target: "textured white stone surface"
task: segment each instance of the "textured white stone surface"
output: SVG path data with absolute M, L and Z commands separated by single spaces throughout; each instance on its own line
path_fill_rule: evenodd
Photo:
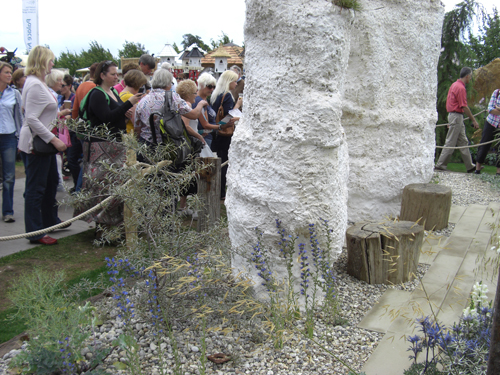
M 432 176 L 435 145 L 437 66 L 440 50 L 440 41 L 444 7 L 439 0 L 360 0 L 363 11 L 357 12 L 352 31 L 350 53 L 343 101 L 342 125 L 347 135 L 350 165 L 348 211 L 350 220 L 377 219 L 387 215 L 399 215 L 402 190 L 407 185 L 413 183 L 428 183 Z
M 306 237 L 308 223 L 317 222 L 320 217 L 330 220 L 334 230 L 332 234 L 334 250 L 339 251 L 344 240 L 347 220 L 347 195 L 348 159 L 346 138 L 340 122 L 344 80 L 349 52 L 350 31 L 354 13 L 348 10 L 342 10 L 326 0 L 301 1 L 295 0 L 284 2 L 280 0 L 246 0 L 247 11 L 245 27 L 245 63 L 246 75 L 244 105 L 244 118 L 236 128 L 229 153 L 228 188 L 226 203 L 229 223 L 229 233 L 233 247 L 245 255 L 233 258 L 233 267 L 241 271 L 249 266 L 243 256 L 249 256 L 256 241 L 254 228 L 259 227 L 264 234 L 264 243 L 273 248 L 271 256 L 278 274 L 284 274 L 285 269 L 277 251 L 275 219 L 280 218 L 286 227 Z M 261 282 L 253 270 L 252 274 L 257 284 Z

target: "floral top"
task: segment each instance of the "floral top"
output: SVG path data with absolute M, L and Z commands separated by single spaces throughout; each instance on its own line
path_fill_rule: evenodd
M 152 89 L 148 95 L 141 99 L 137 106 L 135 114 L 135 120 L 134 129 L 140 129 L 140 138 L 148 142 L 152 143 L 152 135 L 149 120 L 151 113 L 160 112 L 164 106 L 165 98 L 165 89 Z M 190 112 L 191 108 L 178 94 L 172 92 L 172 100 L 171 107 L 174 111 L 178 111 L 182 115 Z M 157 143 L 161 143 L 161 135 L 158 131 L 156 135 Z
M 500 90 L 498 89 L 493 92 L 493 93 L 488 106 L 488 112 L 494 110 L 496 106 L 500 106 Z M 490 124 L 496 128 L 498 128 L 500 124 L 500 115 L 497 115 L 489 114 L 487 118 L 487 120 Z

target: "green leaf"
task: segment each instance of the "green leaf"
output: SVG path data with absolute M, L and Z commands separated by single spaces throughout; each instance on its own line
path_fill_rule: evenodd
M 124 363 L 117 361 L 118 362 L 114 362 L 113 365 L 116 369 L 121 370 L 126 370 L 128 367 L 128 365 Z

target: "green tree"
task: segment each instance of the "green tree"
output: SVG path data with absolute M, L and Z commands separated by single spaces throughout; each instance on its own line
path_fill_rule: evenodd
M 469 44 L 475 55 L 475 63 L 474 67 L 478 68 L 486 65 L 496 58 L 500 57 L 500 19 L 497 8 L 494 8 L 492 14 L 487 14 L 483 21 L 483 23 L 479 28 L 480 33 L 478 37 L 470 36 Z
M 227 34 L 224 33 L 224 31 L 220 31 L 222 32 L 222 35 L 219 36 L 217 40 L 215 40 L 211 39 L 210 44 L 211 42 L 212 49 L 214 49 L 218 48 L 221 43 L 224 45 L 225 44 L 233 43 L 233 40 L 229 38 Z
M 77 69 L 84 68 L 85 66 L 80 65 L 80 56 L 76 53 L 68 50 L 65 52 L 61 52 L 60 56 L 56 60 L 54 63 L 56 68 L 65 68 L 69 69 L 71 75 L 74 75 Z
M 210 47 L 203 42 L 200 36 L 189 34 L 184 34 L 183 36 L 183 40 L 181 44 L 184 50 L 188 47 L 194 43 L 195 43 L 201 48 L 206 51 L 210 50 Z
M 149 54 L 149 50 L 146 50 L 145 46 L 138 43 L 130 42 L 126 40 L 125 39 L 125 43 L 123 45 L 123 49 L 119 49 L 118 52 L 119 57 L 128 58 L 133 58 L 142 56 L 144 54 Z
M 178 53 L 180 53 L 180 50 L 178 46 L 177 46 L 175 42 L 174 42 L 172 46 L 174 50 Z
M 113 61 L 117 64 L 117 60 L 113 56 L 109 50 L 110 49 L 105 49 L 96 41 L 90 41 L 88 50 L 83 50 L 80 54 L 80 63 L 83 67 L 87 67 L 95 62 L 99 62 L 109 60 Z

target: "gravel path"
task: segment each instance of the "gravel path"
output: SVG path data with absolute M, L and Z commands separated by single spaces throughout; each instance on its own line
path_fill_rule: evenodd
M 321 311 L 316 314 L 315 340 L 321 344 L 323 348 L 316 345 L 297 332 L 304 330 L 304 321 L 300 320 L 293 324 L 297 331 L 287 332 L 284 348 L 280 350 L 274 350 L 272 340 L 266 340 L 265 332 L 254 322 L 242 320 L 238 328 L 226 335 L 219 332 L 208 332 L 206 338 L 207 354 L 224 353 L 231 356 L 232 360 L 223 364 L 206 363 L 206 374 L 263 374 L 267 375 L 290 374 L 349 374 L 347 368 L 326 351 L 333 353 L 352 367 L 356 372 L 360 370 L 384 335 L 355 327 L 378 300 L 388 287 L 383 285 L 369 285 L 353 278 L 345 273 L 347 258 L 345 248 L 333 265 L 337 275 L 337 287 L 340 304 L 340 317 L 346 323 L 334 326 L 324 321 Z M 139 352 L 143 374 L 160 374 L 159 359 L 160 350 L 164 357 L 166 373 L 173 373 L 174 361 L 174 354 L 169 338 L 165 336 L 158 338 L 153 335 L 153 327 L 144 319 L 139 318 L 131 321 L 140 347 Z M 463 206 L 474 204 L 486 205 L 500 200 L 500 192 L 490 190 L 487 183 L 472 175 L 444 172 L 435 173 L 434 180 L 439 179 L 439 183 L 451 187 L 453 204 Z M 202 347 L 200 329 L 189 324 L 189 319 L 185 319 L 184 323 L 174 324 L 174 330 L 183 374 L 199 374 L 200 355 Z M 100 311 L 110 311 L 104 324 L 98 328 L 95 338 L 82 353 L 87 359 L 91 358 L 93 345 L 108 346 L 124 330 L 112 298 L 108 298 L 101 301 Z M 103 367 L 109 374 L 118 374 L 127 373 L 116 368 L 113 363 L 126 361 L 125 351 L 115 350 L 106 360 Z M 18 351 L 7 353 L 0 362 L 0 373 L 6 372 L 6 366 L 10 360 Z M 394 287 L 411 291 L 418 285 L 418 280 Z M 454 226 L 453 224 L 436 234 L 449 236 Z M 425 273 L 427 266 L 420 264 L 418 272 L 421 276 Z M 224 327 L 228 327 L 227 323 L 219 322 Z M 140 298 L 132 293 L 132 298 Z

